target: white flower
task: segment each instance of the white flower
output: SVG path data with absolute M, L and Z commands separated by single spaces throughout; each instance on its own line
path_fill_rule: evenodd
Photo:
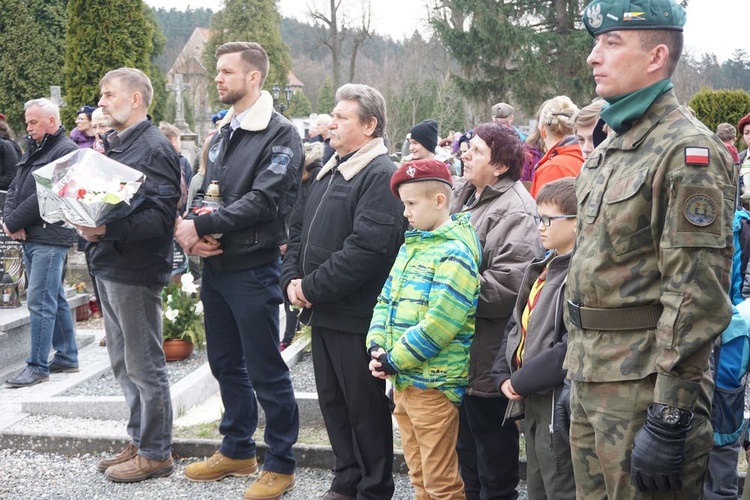
M 168 308 L 165 312 L 164 314 L 165 316 L 169 321 L 174 323 L 180 313 L 179 310 L 175 309 Z
M 198 287 L 194 283 L 193 277 L 190 273 L 186 273 L 181 276 L 181 285 L 182 291 L 188 294 L 193 294 L 198 291 Z
M 168 304 L 171 304 L 173 299 L 173 298 L 172 294 L 168 294 L 166 300 Z
M 194 311 L 196 315 L 201 315 L 203 312 L 203 305 L 201 301 L 198 301 L 194 306 Z

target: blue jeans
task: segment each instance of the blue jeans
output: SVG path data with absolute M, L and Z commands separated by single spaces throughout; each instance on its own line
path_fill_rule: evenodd
M 26 242 L 23 246 L 24 261 L 28 278 L 27 303 L 30 314 L 31 348 L 27 364 L 33 372 L 43 375 L 49 375 L 49 364 L 48 359 L 51 347 L 55 349 L 54 361 L 68 367 L 78 367 L 78 352 L 71 312 L 65 296 L 63 284 L 63 270 L 68 248 L 38 243 Z
M 171 451 L 173 418 L 168 377 L 162 345 L 162 313 L 161 286 L 127 284 L 96 278 L 105 324 L 108 351 L 114 375 L 122 388 L 129 411 L 127 430 L 133 444 L 139 448 L 138 453 L 146 458 L 160 461 L 169 458 Z
M 290 475 L 296 468 L 292 447 L 297 440 L 299 427 L 299 415 L 288 369 L 279 351 L 279 305 L 283 302 L 279 282 L 279 262 L 270 265 L 244 271 L 221 273 L 212 269 L 210 265 L 204 265 L 201 294 L 204 310 L 209 365 L 218 382 L 225 411 L 220 424 L 220 432 L 224 437 L 219 451 L 226 456 L 238 459 L 250 458 L 256 455 L 256 446 L 252 436 L 257 428 L 258 416 L 256 394 L 266 416 L 265 442 L 270 446 L 265 456 L 264 470 Z

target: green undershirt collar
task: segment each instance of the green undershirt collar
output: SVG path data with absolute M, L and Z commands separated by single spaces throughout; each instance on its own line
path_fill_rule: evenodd
M 636 120 L 642 117 L 655 100 L 674 87 L 670 78 L 667 78 L 651 85 L 633 92 L 605 99 L 608 103 L 601 112 L 600 116 L 607 124 L 611 128 L 618 134 L 622 134 L 628 131 Z

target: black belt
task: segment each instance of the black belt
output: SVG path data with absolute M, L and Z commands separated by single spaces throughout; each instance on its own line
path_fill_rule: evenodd
M 577 327 L 584 329 L 612 331 L 621 330 L 646 330 L 655 328 L 662 313 L 663 308 L 662 304 L 655 304 L 643 306 L 616 308 L 596 308 L 586 307 L 568 300 L 568 309 L 571 322 Z

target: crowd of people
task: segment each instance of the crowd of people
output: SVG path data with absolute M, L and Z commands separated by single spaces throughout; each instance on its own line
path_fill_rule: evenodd
M 311 327 L 313 366 L 320 408 L 335 457 L 332 484 L 321 500 L 388 499 L 393 496 L 393 414 L 416 499 L 517 499 L 521 429 L 524 435 L 529 499 L 736 498 L 740 433 L 724 431 L 734 415 L 722 405 L 730 340 L 748 337 L 750 281 L 741 229 L 750 216 L 740 206 L 750 200 L 750 158 L 736 150 L 737 132 L 750 145 L 750 114 L 711 133 L 677 100 L 670 81 L 682 51 L 685 10 L 673 0 L 593 0 L 583 12 L 583 23 L 595 42 L 586 62 L 592 67 L 598 97 L 580 108 L 563 94 L 543 102 L 528 136 L 514 125 L 515 109 L 503 101 L 490 108 L 491 121 L 441 139 L 438 121 L 427 119 L 409 129 L 401 162 L 391 160 L 385 135 L 386 101 L 377 88 L 351 82 L 338 88 L 332 114 L 321 114 L 305 144 L 263 88 L 270 64 L 263 47 L 253 42 L 226 42 L 216 50 L 216 88 L 227 111 L 216 115 L 216 130 L 205 138 L 195 174 L 181 153 L 180 130 L 165 122 L 156 127 L 146 115 L 154 93 L 147 75 L 134 68 L 118 68 L 101 77 L 99 107 L 81 106 L 69 138 L 61 124 L 59 108 L 46 98 L 25 103 L 27 143 L 22 153 L 9 136 L 0 139 L 0 186 L 8 189 L 2 224 L 7 237 L 23 242 L 31 320 L 31 351 L 25 368 L 5 383 L 19 389 L 49 380 L 50 373 L 79 371 L 74 331 L 62 286 L 66 252 L 79 236 L 105 320 L 108 355 L 129 407 L 128 446 L 97 464 L 110 482 L 134 482 L 172 474 L 172 407 L 161 340 L 162 318 L 161 289 L 170 281 L 172 246 L 177 243 L 192 259 L 191 270 L 200 272 L 209 366 L 219 384 L 223 407 L 220 447 L 212 456 L 184 468 L 187 480 L 207 482 L 259 473 L 243 495 L 247 499 L 277 499 L 294 487 L 299 417 L 288 369 L 282 357 L 300 323 Z M 78 148 L 90 148 L 146 174 L 144 201 L 124 217 L 96 227 L 51 225 L 40 219 L 32 171 Z M 258 403 L 266 415 L 264 462 L 257 461 Z M 220 187 L 222 203 L 208 210 L 209 188 Z M 285 302 L 288 325 L 280 339 L 279 306 Z M 744 389 L 747 348 L 737 383 Z M 716 339 L 726 340 L 722 359 Z M 0 119 L 0 136 L 9 132 Z

